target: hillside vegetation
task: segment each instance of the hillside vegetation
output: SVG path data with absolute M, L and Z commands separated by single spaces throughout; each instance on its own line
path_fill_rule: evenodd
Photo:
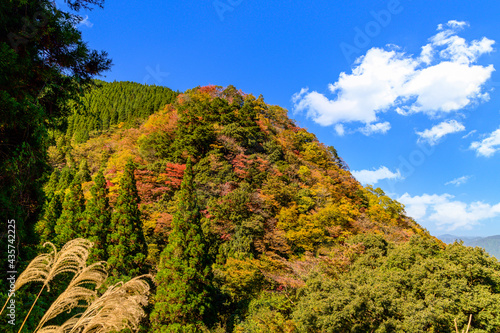
M 497 332 L 500 328 L 499 312 L 500 264 L 481 250 L 467 248 L 459 244 L 446 245 L 433 237 L 405 213 L 403 205 L 388 197 L 382 190 L 360 186 L 334 148 L 325 146 L 311 133 L 295 124 L 281 107 L 266 104 L 263 98 L 244 93 L 231 86 L 225 88 L 214 86 L 198 87 L 179 94 L 165 88 L 119 82 L 109 83 L 99 82 L 101 86 L 88 93 L 75 107 L 66 132 L 53 132 L 54 145 L 48 150 L 53 173 L 47 176 L 44 213 L 36 227 L 41 240 L 61 245 L 76 237 L 86 237 L 96 244 L 90 258 L 108 262 L 111 283 L 149 272 L 156 276 L 157 285 L 142 330 L 154 332 L 191 332 L 209 330 L 216 332 L 424 332 L 453 332 L 455 318 L 459 328 L 464 328 L 471 313 L 474 332 Z

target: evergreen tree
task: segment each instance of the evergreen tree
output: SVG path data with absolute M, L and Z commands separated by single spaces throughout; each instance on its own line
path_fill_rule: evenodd
M 156 279 L 158 286 L 154 308 L 151 318 L 154 333 L 167 332 L 200 332 L 204 324 L 202 319 L 208 305 L 208 280 L 209 268 L 205 259 L 205 247 L 200 222 L 201 218 L 193 185 L 192 163 L 188 160 L 184 176 L 181 186 L 178 208 L 172 222 L 172 230 L 169 236 L 169 242 L 161 255 L 159 269 Z
M 80 163 L 79 167 L 78 176 L 79 176 L 81 181 L 84 182 L 88 182 L 92 180 L 91 175 L 88 164 L 87 159 L 83 159 Z
M 57 127 L 64 128 L 64 117 L 68 114 L 67 101 L 75 99 L 92 84 L 92 77 L 109 69 L 111 64 L 105 52 L 98 52 L 88 48 L 77 27 L 83 18 L 75 13 L 62 12 L 56 8 L 54 1 L 44 0 L 10 0 L 0 2 L 0 115 L 0 175 L 0 218 L 6 231 L 7 220 L 16 219 L 16 242 L 20 250 L 17 254 L 19 258 L 26 258 L 27 250 L 37 240 L 33 233 L 35 224 L 44 201 L 42 189 L 43 174 L 49 170 L 47 149 L 49 141 L 49 131 Z M 68 0 L 68 7 L 73 10 L 102 5 L 103 0 Z M 0 272 L 0 285 L 5 279 L 4 273 Z M 0 256 L 0 262 L 7 259 L 3 252 Z
M 110 274 L 116 278 L 129 276 L 130 277 L 142 273 L 145 269 L 145 261 L 147 253 L 147 246 L 143 232 L 142 223 L 138 206 L 140 199 L 138 195 L 134 173 L 135 168 L 133 163 L 130 160 L 126 165 L 120 184 L 117 201 L 112 214 L 111 225 L 111 230 L 108 236 L 108 261 Z
M 61 215 L 62 211 L 62 206 L 63 196 L 61 192 L 57 192 L 52 195 L 51 200 L 46 203 L 43 216 L 41 220 L 37 223 L 36 228 L 37 233 L 40 235 L 40 240 L 42 244 L 48 241 L 52 241 L 55 235 L 54 236 L 56 222 Z
M 107 237 L 110 231 L 111 213 L 108 196 L 108 190 L 106 186 L 106 180 L 103 174 L 102 170 L 100 170 L 94 180 L 94 184 L 90 190 L 92 196 L 89 200 L 86 206 L 82 227 L 83 231 L 83 236 L 93 242 L 94 244 L 90 251 L 89 258 L 92 262 L 99 261 L 104 261 L 108 258 L 106 249 L 107 245 Z
M 60 176 L 60 171 L 56 168 L 51 174 L 49 180 L 46 185 L 45 184 L 44 190 L 48 203 L 52 198 L 57 191 L 58 189 L 59 178 Z
M 83 192 L 79 177 L 75 177 L 72 182 L 64 197 L 64 201 L 62 205 L 62 213 L 57 221 L 54 229 L 56 234 L 55 240 L 55 244 L 61 246 L 73 239 L 81 236 L 81 223 L 85 206 L 85 201 Z
M 59 180 L 57 187 L 57 191 L 61 191 L 63 192 L 69 187 L 72 182 L 74 177 L 74 173 L 72 169 L 68 166 L 65 166 L 62 170 L 60 175 Z

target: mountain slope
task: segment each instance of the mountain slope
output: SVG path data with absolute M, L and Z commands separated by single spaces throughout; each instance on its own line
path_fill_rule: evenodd
M 495 304 L 500 288 L 498 263 L 479 249 L 466 248 L 458 244 L 447 246 L 433 237 L 406 214 L 402 205 L 386 196 L 382 190 L 361 186 L 353 177 L 335 149 L 321 144 L 314 135 L 295 125 L 282 107 L 265 104 L 263 98 L 242 93 L 231 86 L 226 88 L 207 86 L 186 91 L 147 117 L 137 117 L 133 122 L 117 124 L 93 133 L 86 141 L 67 136 L 57 138 L 58 144 L 49 150 L 54 168 L 61 169 L 61 183 L 67 183 L 66 174 L 81 174 L 83 192 L 86 200 L 91 198 L 90 189 L 94 182 L 88 178 L 102 169 L 105 175 L 111 209 L 116 211 L 117 199 L 125 166 L 131 159 L 136 167 L 134 177 L 140 199 L 140 220 L 148 249 L 146 264 L 154 275 L 158 271 L 160 254 L 168 244 L 174 215 L 180 205 L 180 188 L 188 158 L 193 162 L 193 188 L 201 216 L 197 220 L 203 234 L 204 263 L 210 270 L 208 279 L 210 294 L 207 300 L 204 322 L 216 331 L 255 332 L 265 331 L 280 332 L 344 330 L 359 325 L 370 332 L 382 327 L 407 330 L 415 320 L 421 320 L 419 327 L 447 333 L 456 317 L 460 326 L 469 311 L 478 316 L 474 327 L 498 329 L 500 325 L 490 324 L 480 314 L 496 312 L 495 306 L 482 311 L 481 304 Z M 471 284 L 463 285 L 469 270 L 468 265 L 474 265 L 474 270 L 489 277 L 475 279 Z M 108 103 L 119 105 L 121 97 L 118 93 Z M 323 299 L 325 307 L 316 307 L 316 299 Z M 456 299 L 451 307 L 448 300 L 452 293 Z M 472 295 L 470 300 L 456 297 L 463 294 Z M 431 309 L 432 315 L 420 315 Z M 412 299 L 411 304 L 404 304 L 405 299 Z M 489 290 L 484 293 L 474 294 L 478 290 Z
M 231 255 L 241 254 L 257 257 L 269 251 L 286 258 L 299 256 L 307 251 L 315 253 L 321 248 L 339 244 L 352 235 L 360 233 L 379 233 L 389 240 L 404 241 L 414 234 L 430 235 L 404 214 L 403 206 L 386 196 L 380 189 L 364 188 L 354 179 L 333 147 L 327 147 L 317 141 L 314 135 L 298 127 L 287 116 L 285 109 L 265 104 L 263 99 L 244 94 L 231 87 L 225 89 L 209 86 L 191 90 L 178 96 L 177 100 L 152 115 L 138 127 L 118 128 L 80 144 L 76 144 L 71 154 L 75 159 L 75 165 L 86 158 L 93 174 L 102 166 L 110 184 L 111 202 L 116 194 L 115 189 L 126 161 L 131 158 L 139 167 L 136 175 L 147 232 L 154 238 L 159 234 L 168 232 L 168 223 L 186 159 L 191 155 L 195 160 L 195 180 L 198 196 L 205 211 L 205 223 L 212 234 Z M 163 241 L 153 241 L 161 249 Z M 118 104 L 110 97 L 109 104 Z

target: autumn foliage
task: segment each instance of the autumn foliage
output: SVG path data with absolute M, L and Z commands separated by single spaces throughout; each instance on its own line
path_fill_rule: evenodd
M 203 256 L 203 267 L 211 267 L 203 277 L 204 291 L 203 309 L 196 316 L 193 330 L 203 330 L 203 324 L 213 328 L 216 321 L 221 330 L 243 332 L 280 327 L 281 331 L 294 332 L 297 327 L 292 315 L 299 291 L 306 287 L 311 276 L 324 276 L 334 279 L 349 271 L 356 261 L 366 250 L 365 243 L 351 243 L 364 235 L 376 235 L 385 241 L 400 245 L 417 236 L 442 248 L 443 244 L 438 242 L 406 214 L 402 205 L 388 197 L 382 190 L 362 186 L 351 174 L 347 165 L 338 155 L 334 147 L 328 147 L 318 141 L 315 135 L 299 127 L 288 117 L 286 109 L 266 104 L 262 97 L 244 94 L 233 87 L 206 86 L 188 90 L 134 126 L 115 127 L 82 143 L 73 142 L 67 149 L 74 165 L 85 159 L 92 175 L 102 168 L 111 209 L 124 217 L 115 216 L 112 225 L 133 221 L 130 225 L 141 226 L 146 244 L 141 243 L 141 248 L 147 247 L 139 261 L 129 261 L 129 266 L 136 262 L 154 272 L 161 271 L 160 280 L 179 284 L 183 274 L 177 267 L 191 267 L 189 261 L 181 262 L 166 258 L 165 254 L 178 256 L 189 248 L 179 245 L 179 207 L 192 207 L 187 198 L 196 198 L 197 215 L 185 224 L 203 238 L 203 246 L 192 243 L 198 256 Z M 156 299 L 161 305 L 154 318 L 155 331 L 161 331 L 163 321 L 173 328 L 177 317 L 189 322 L 189 315 L 178 316 L 169 304 L 180 304 L 179 308 L 190 309 L 182 297 L 172 299 L 163 294 Z M 128 215 L 123 190 L 125 183 L 129 187 L 139 210 Z M 188 159 L 193 162 L 188 192 L 181 190 Z M 55 200 L 47 203 L 47 217 L 64 210 L 64 205 Z M 129 241 L 124 234 L 111 239 L 114 248 Z M 92 187 L 90 182 L 82 188 L 86 199 L 90 197 L 87 188 Z M 61 157 L 54 153 L 54 167 L 60 166 Z M 113 260 L 114 272 L 126 269 Z M 62 147 L 53 147 L 54 152 L 63 151 Z M 46 223 L 39 228 L 47 235 L 43 228 L 51 225 Z

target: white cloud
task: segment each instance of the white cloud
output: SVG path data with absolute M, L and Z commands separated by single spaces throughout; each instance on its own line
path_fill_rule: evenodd
M 466 229 L 470 229 L 475 225 L 479 224 L 481 220 L 492 218 L 500 215 L 500 203 L 493 206 L 479 201 L 468 204 L 462 201 L 454 200 L 454 196 L 447 194 L 438 195 L 436 194 L 431 195 L 427 194 L 412 197 L 407 192 L 397 200 L 404 204 L 407 214 L 420 222 L 433 223 L 440 229 L 446 229 L 450 231 L 460 228 Z
M 334 96 L 332 99 L 315 91 L 303 89 L 292 97 L 295 112 L 304 112 L 317 123 L 324 126 L 348 122 L 359 122 L 370 124 L 377 121 L 380 114 L 394 108 L 400 115 L 421 112 L 432 116 L 459 110 L 473 103 L 487 100 L 489 95 L 482 90 L 483 85 L 490 77 L 494 69 L 493 65 L 485 66 L 475 65 L 477 58 L 483 54 L 491 52 L 494 41 L 484 37 L 480 40 L 474 40 L 470 43 L 457 35 L 457 31 L 467 24 L 463 22 L 450 21 L 434 36 L 429 39 L 429 43 L 423 46 L 419 56 L 409 55 L 393 47 L 389 50 L 378 48 L 372 48 L 363 56 L 358 58 L 351 74 L 342 72 L 336 82 L 328 86 Z
M 462 139 L 464 139 L 472 135 L 477 132 L 477 130 L 473 130 L 471 131 L 462 137 Z
M 91 22 L 90 21 L 88 15 L 86 15 L 84 19 L 83 17 L 82 20 L 76 25 L 79 26 L 85 26 L 89 28 L 93 27 L 93 23 Z
M 452 185 L 459 186 L 467 182 L 467 180 L 471 177 L 469 176 L 464 176 L 457 178 L 450 181 L 444 184 L 447 185 Z
M 378 133 L 386 134 L 391 128 L 391 126 L 389 122 L 382 122 L 384 123 L 367 124 L 366 126 L 359 129 L 360 132 L 367 136 Z
M 432 145 L 437 144 L 440 139 L 446 135 L 457 132 L 464 131 L 465 127 L 460 123 L 455 120 L 449 121 L 444 121 L 439 124 L 434 126 L 430 129 L 425 130 L 422 132 L 416 132 L 419 136 L 419 142 L 425 141 Z
M 477 155 L 481 155 L 487 157 L 493 156 L 496 152 L 500 150 L 500 128 L 493 132 L 487 137 L 481 141 L 476 141 L 471 143 L 470 148 L 476 150 Z
M 343 124 L 339 124 L 341 123 L 335 125 L 335 129 L 336 133 L 340 136 L 344 136 L 345 134 L 345 129 L 343 125 Z
M 367 184 L 374 185 L 379 181 L 385 179 L 402 179 L 400 171 L 396 169 L 396 172 L 391 172 L 386 166 L 382 166 L 376 170 L 367 170 L 353 171 L 351 172 L 356 179 L 363 184 Z

